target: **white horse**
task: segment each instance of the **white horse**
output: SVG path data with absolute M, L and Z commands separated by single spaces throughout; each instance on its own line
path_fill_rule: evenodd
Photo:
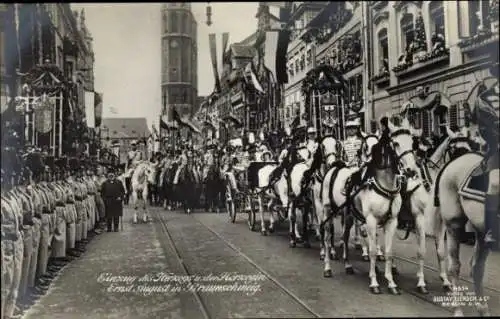
M 261 233 L 266 236 L 269 230 L 271 234 L 274 230 L 276 220 L 274 216 L 274 211 L 280 209 L 290 218 L 289 206 L 288 187 L 286 176 L 282 173 L 279 179 L 274 184 L 270 184 L 270 178 L 273 172 L 278 166 L 278 164 L 266 164 L 258 170 L 257 175 L 258 176 L 257 187 L 252 191 L 257 194 L 261 225 Z M 270 200 L 267 205 L 270 215 L 269 229 L 266 228 L 264 216 L 264 203 L 266 199 Z M 272 208 L 273 203 L 277 209 Z
M 318 207 L 318 212 L 322 230 L 322 234 L 320 258 L 325 261 L 325 277 L 331 277 L 330 262 L 331 259 L 338 259 L 334 247 L 334 229 L 333 218 L 338 216 L 345 207 L 340 209 L 333 209 L 336 205 L 332 196 L 335 178 L 342 168 L 346 175 L 342 183 L 345 185 L 347 178 L 359 168 L 347 168 L 345 162 L 340 161 L 342 154 L 341 143 L 337 148 L 338 160 L 334 160 L 333 156 L 333 141 L 331 141 L 329 147 L 330 151 L 325 153 L 330 153 L 330 160 L 326 159 L 328 170 L 325 174 L 319 188 L 315 188 L 315 193 L 319 194 Z M 368 162 L 371 157 L 371 150 L 374 145 L 378 143 L 378 131 L 375 135 L 362 133 L 363 139 L 361 147 L 361 158 L 362 162 Z M 351 228 L 354 221 L 352 216 L 344 213 L 344 228 Z M 343 253 L 346 264 L 346 273 L 352 273 L 352 267 L 347 261 L 347 247 L 344 246 Z M 364 244 L 363 247 L 363 253 L 368 255 L 367 251 L 366 236 L 362 236 Z M 321 148 L 327 149 L 328 138 L 322 142 Z M 382 254 L 377 244 L 377 255 Z M 349 236 L 349 231 L 344 230 L 344 235 Z M 341 245 L 345 245 L 346 241 L 342 239 Z M 325 257 L 326 250 L 331 252 Z
M 320 240 L 320 244 L 321 248 L 320 253 L 320 259 L 324 260 L 325 251 L 323 241 L 324 231 L 324 227 L 321 226 L 321 221 L 324 220 L 323 209 L 323 205 L 321 196 L 322 186 L 326 173 L 336 165 L 341 165 L 342 147 L 341 143 L 331 135 L 328 135 L 323 137 L 316 152 L 315 157 L 320 155 L 321 159 L 319 165 L 316 169 L 316 173 L 313 178 L 312 184 L 313 198 L 314 203 L 313 220 L 316 224 L 316 235 Z M 331 241 L 330 258 L 335 260 L 336 256 L 333 246 L 333 236 L 331 236 Z M 315 161 L 312 166 L 318 166 Z
M 498 169 L 489 173 L 489 185 L 486 191 L 468 189 L 467 185 L 471 181 L 473 173 L 480 166 L 483 156 L 477 153 L 466 153 L 448 163 L 440 172 L 440 177 L 436 180 L 432 194 L 438 196 L 426 207 L 426 213 L 431 223 L 430 230 L 433 230 L 437 241 L 438 259 L 440 263 L 441 277 L 444 285 L 451 286 L 451 290 L 458 285 L 460 268 L 459 241 L 461 231 L 467 221 L 471 223 L 475 231 L 476 239 L 473 255 L 471 259 L 471 275 L 473 279 L 475 293 L 478 298 L 484 297 L 483 282 L 485 265 L 489 252 L 484 243 L 485 230 L 484 215 L 484 204 L 487 194 L 495 194 L 498 198 L 499 188 Z M 477 302 L 476 306 L 480 315 L 489 315 L 489 310 L 486 302 Z M 451 281 L 451 285 L 447 278 L 445 268 L 445 256 L 449 257 L 448 272 Z M 455 316 L 463 316 L 463 311 L 459 305 L 455 309 Z
M 143 161 L 138 163 L 134 170 L 132 174 L 131 182 L 132 194 L 132 203 L 135 209 L 133 219 L 133 223 L 137 223 L 137 213 L 139 202 L 140 201 L 142 202 L 143 214 L 143 221 L 148 222 L 147 208 L 148 188 L 148 183 L 154 183 L 154 175 L 155 171 L 149 162 Z
M 379 142 L 371 148 L 371 159 L 368 164 L 372 171 L 371 178 L 350 195 L 351 199 L 348 203 L 343 191 L 347 180 L 358 168 L 347 168 L 333 169 L 328 172 L 323 183 L 322 199 L 324 207 L 324 216 L 329 215 L 330 209 L 336 215 L 345 205 L 353 210 L 357 218 L 364 221 L 369 243 L 370 271 L 369 276 L 371 280 L 370 287 L 372 292 L 378 294 L 380 291 L 375 269 L 376 263 L 376 238 L 377 226 L 381 225 L 385 231 L 385 277 L 388 282 L 390 293 L 399 294 L 399 290 L 393 278 L 392 269 L 392 244 L 397 224 L 397 216 L 401 206 L 400 185 L 397 173 L 398 160 L 395 151 L 387 141 Z M 347 273 L 352 273 L 352 267 L 347 264 L 348 258 L 348 243 L 351 224 L 349 224 L 346 218 L 344 228 L 344 259 Z M 325 254 L 325 260 L 324 277 L 331 277 L 331 272 L 329 254 Z M 328 234 L 325 238 L 325 250 L 330 251 Z M 331 232 L 327 226 L 324 233 Z
M 312 166 L 314 159 L 313 154 L 305 147 L 301 147 L 296 150 L 298 156 L 303 160 L 294 165 L 290 172 L 290 194 L 289 225 L 290 247 L 296 247 L 296 241 L 303 242 L 304 247 L 310 247 L 308 228 L 309 213 L 312 211 L 312 195 L 308 187 L 304 187 L 303 182 L 307 171 L 315 169 Z M 301 236 L 298 228 L 296 208 L 299 206 L 302 206 L 300 210 L 302 219 L 302 225 L 303 231 Z

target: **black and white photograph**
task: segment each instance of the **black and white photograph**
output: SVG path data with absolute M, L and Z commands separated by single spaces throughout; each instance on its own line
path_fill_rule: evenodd
M 499 0 L 454 1 L 385 1 L 45 3 L 0 3 L 1 209 L 1 319 L 141 319 L 455 317 L 500 316 Z

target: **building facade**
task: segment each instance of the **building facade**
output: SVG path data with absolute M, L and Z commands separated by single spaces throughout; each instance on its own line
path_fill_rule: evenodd
M 343 138 L 345 134 L 343 124 L 347 120 L 356 117 L 360 117 L 364 127 L 366 123 L 364 109 L 367 93 L 365 89 L 368 85 L 366 74 L 368 66 L 364 59 L 363 51 L 364 43 L 363 29 L 367 22 L 364 13 L 366 6 L 364 2 L 345 1 L 341 2 L 294 3 L 290 24 L 294 30 L 287 57 L 289 81 L 285 91 L 285 107 L 282 117 L 289 126 L 298 115 L 303 122 L 321 131 L 325 125 L 334 127 L 336 136 Z
M 179 116 L 188 118 L 192 116 L 194 111 L 194 107 L 197 102 L 198 91 L 197 86 L 197 23 L 191 10 L 191 5 L 188 3 L 170 3 L 162 5 L 161 11 L 162 19 L 162 29 L 161 36 L 162 46 L 162 114 L 166 115 L 169 114 L 169 120 L 172 121 L 169 125 L 173 124 L 173 119 L 171 115 L 175 109 Z M 177 132 L 170 134 L 173 131 L 163 130 L 161 136 L 167 136 L 172 135 L 170 142 L 175 143 L 174 135 L 177 136 Z M 187 135 L 187 130 L 181 130 L 181 135 Z
M 148 127 L 146 118 L 103 118 L 101 128 L 101 144 L 104 148 L 111 149 L 119 159 L 121 164 L 126 163 L 127 159 L 126 157 L 129 150 L 131 150 L 131 143 L 135 141 L 139 142 L 138 149 L 146 155 L 147 151 L 146 143 L 151 134 L 151 132 Z
M 38 146 L 55 156 L 68 155 L 78 155 L 89 151 L 89 144 L 92 140 L 95 131 L 88 129 L 85 119 L 85 91 L 94 92 L 94 78 L 93 74 L 94 60 L 91 35 L 86 26 L 84 11 L 79 14 L 72 11 L 69 4 L 57 4 L 7 4 L 2 7 L 1 47 L 4 66 L 2 70 L 2 94 L 8 97 L 1 100 L 8 105 L 2 107 L 8 114 L 7 118 L 18 123 L 19 134 L 22 138 L 21 145 L 30 144 Z
M 371 30 L 370 35 L 373 51 L 371 61 L 373 65 L 372 82 L 374 96 L 371 104 L 368 108 L 371 117 L 378 118 L 388 112 L 393 114 L 408 111 L 412 122 L 415 127 L 423 130 L 423 134 L 428 137 L 443 135 L 446 124 L 454 129 L 467 124 L 463 106 L 470 92 L 478 82 L 490 76 L 489 69 L 495 62 L 498 66 L 498 1 L 370 1 Z

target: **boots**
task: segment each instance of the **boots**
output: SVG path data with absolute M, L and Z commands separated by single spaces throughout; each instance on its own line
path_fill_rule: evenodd
M 489 248 L 495 251 L 499 250 L 500 246 L 499 245 L 499 220 L 497 215 L 499 206 L 498 199 L 498 195 L 486 194 L 484 206 L 485 212 L 484 211 L 485 229 L 485 245 Z

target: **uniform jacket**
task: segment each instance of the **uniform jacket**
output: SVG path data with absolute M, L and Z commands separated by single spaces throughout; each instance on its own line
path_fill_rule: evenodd
M 346 139 L 343 143 L 343 149 L 344 149 L 347 160 L 348 165 L 358 165 L 358 151 L 361 149 L 362 141 L 358 136 L 347 137 Z
M 112 180 L 107 180 L 103 183 L 102 187 L 101 192 L 105 207 L 105 212 L 106 216 L 112 217 L 123 216 L 123 199 L 125 195 L 125 190 L 122 183 L 116 178 Z

